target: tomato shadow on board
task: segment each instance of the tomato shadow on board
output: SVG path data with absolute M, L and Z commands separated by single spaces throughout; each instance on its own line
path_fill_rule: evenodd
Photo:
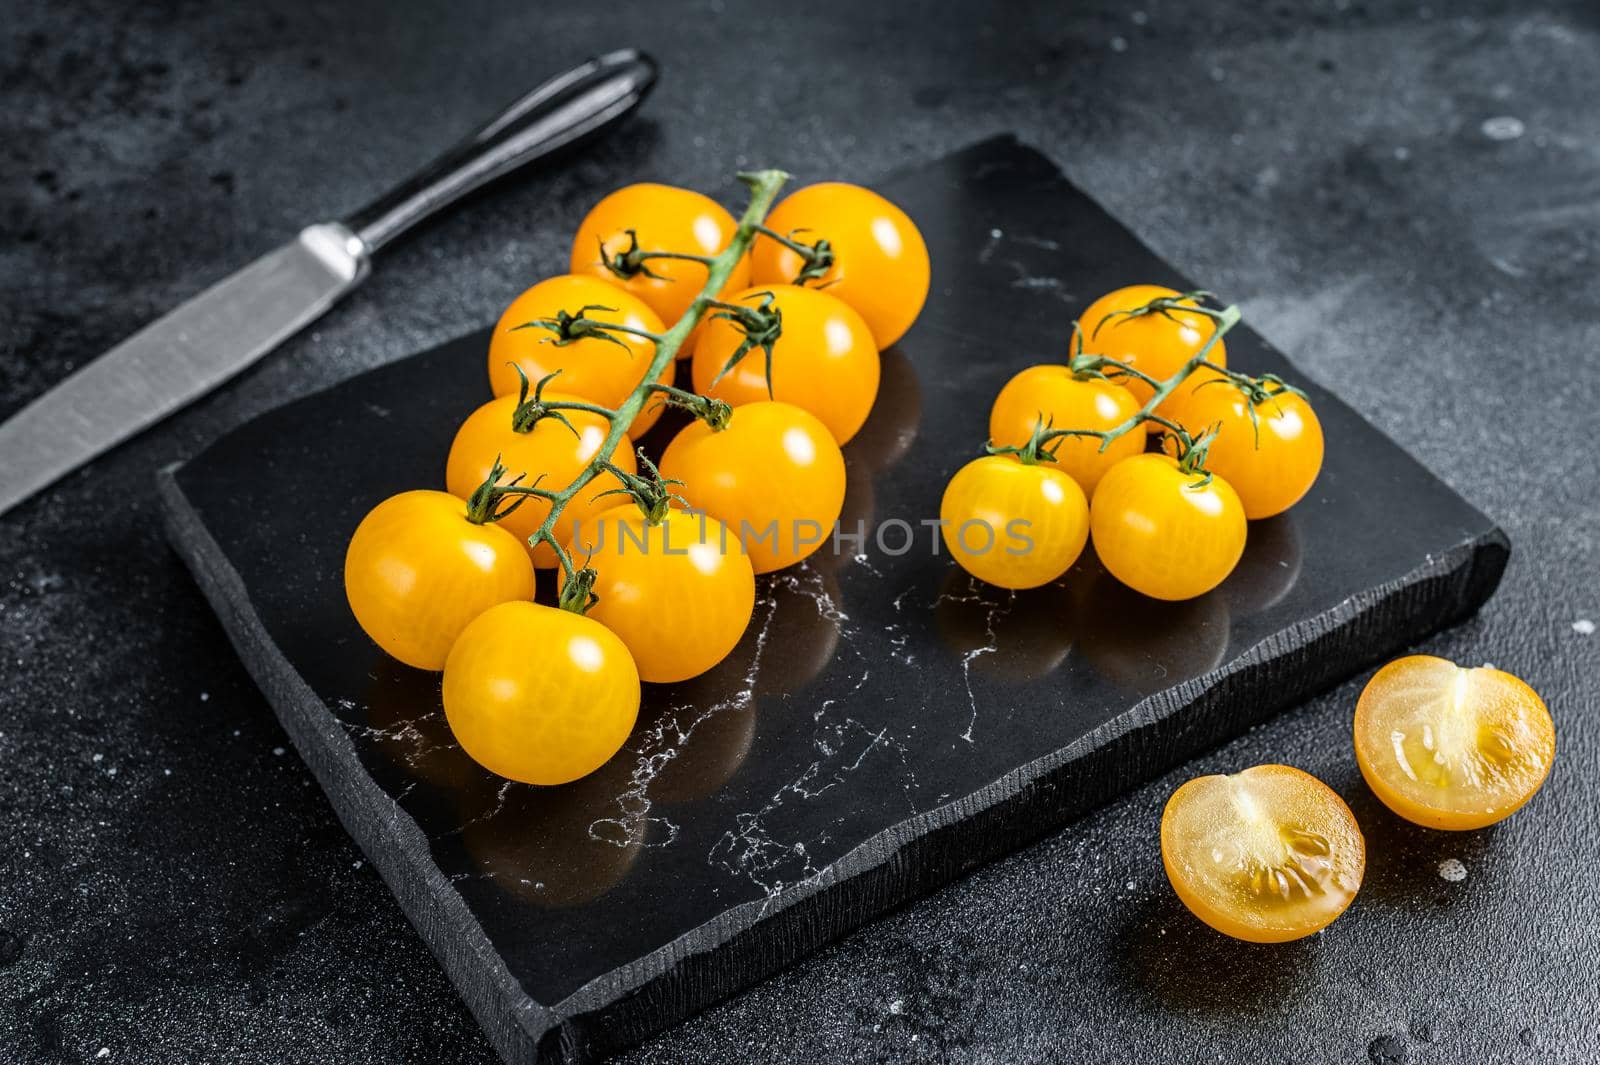
M 1292 591 L 1301 573 L 1302 555 L 1300 535 L 1294 515 L 1290 512 L 1249 523 L 1246 544 L 1239 563 L 1218 590 L 1227 601 L 1234 619 L 1247 618 L 1277 605 Z
M 1132 909 L 1120 934 L 1111 938 L 1118 946 L 1116 963 L 1124 969 L 1130 984 L 1166 1008 L 1220 1017 L 1256 1016 L 1295 993 L 1299 983 L 1296 974 L 1314 967 L 1315 937 L 1278 944 L 1257 944 L 1234 939 L 1209 927 L 1187 910 L 1164 880 L 1155 892 Z
M 653 801 L 680 803 L 707 798 L 721 789 L 743 765 L 756 735 L 758 720 L 756 701 L 746 670 L 748 663 L 733 655 L 702 675 L 677 684 L 646 687 L 647 696 L 628 748 L 653 767 L 646 794 Z
M 922 395 L 914 364 L 897 345 L 881 352 L 881 374 L 878 394 L 870 413 L 859 431 L 844 447 L 847 458 L 859 460 L 872 472 L 883 472 L 893 467 L 908 453 L 918 434 L 922 412 Z
M 1349 786 L 1329 779 L 1350 806 L 1362 831 L 1366 848 L 1366 870 L 1351 913 L 1357 912 L 1363 905 L 1414 912 L 1422 905 L 1432 914 L 1448 911 L 1471 897 L 1462 885 L 1444 879 L 1439 864 L 1451 858 L 1461 863 L 1469 875 L 1490 875 L 1497 850 L 1494 839 L 1500 825 L 1462 832 L 1435 830 L 1411 823 L 1388 809 L 1370 789 L 1357 769 L 1351 769 Z
M 1067 657 L 1073 644 L 1071 588 L 1059 581 L 1037 588 L 1013 592 L 998 588 L 969 575 L 952 563 L 943 581 L 934 608 L 936 628 L 943 643 L 968 663 L 973 674 L 1005 683 L 1020 684 L 1035 682 L 1057 669 Z
M 825 530 L 823 542 L 807 561 L 823 571 L 840 572 L 859 556 L 869 553 L 876 533 L 875 512 L 876 503 L 873 472 L 858 456 L 846 455 L 846 491 L 837 526 L 838 536 L 831 530 Z
M 603 896 L 624 879 L 645 845 L 650 819 L 630 816 L 637 759 L 628 746 L 593 773 L 574 782 L 549 788 L 504 781 L 490 801 L 477 801 L 460 809 L 461 843 L 481 874 L 507 895 L 548 908 L 579 906 Z
M 440 701 L 440 674 L 412 669 L 385 657 L 374 666 L 366 695 L 366 735 L 383 758 L 419 786 L 405 801 L 439 806 L 443 821 L 461 826 L 458 843 L 500 890 L 543 906 L 574 906 L 600 897 L 623 879 L 644 843 L 646 823 L 629 821 L 625 807 L 637 761 L 633 740 L 595 773 L 567 785 L 540 787 L 509 781 L 478 766 L 454 739 Z
M 1090 548 L 1074 566 L 1065 580 L 1075 593 L 1072 607 L 1078 655 L 1105 681 L 1140 699 L 1218 668 L 1228 649 L 1230 615 L 1228 603 L 1220 588 L 1188 601 L 1170 602 L 1149 598 L 1123 585 L 1100 565 Z
M 366 725 L 373 746 L 395 767 L 422 786 L 454 796 L 472 792 L 491 793 L 498 789 L 499 778 L 481 767 L 462 750 L 449 727 L 441 701 L 441 673 L 412 669 L 381 653 L 369 674 L 370 680 L 365 693 Z

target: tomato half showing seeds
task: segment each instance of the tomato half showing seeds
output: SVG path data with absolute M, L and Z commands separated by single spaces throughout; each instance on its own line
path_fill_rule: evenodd
M 809 245 L 826 238 L 834 255 L 831 269 L 806 284 L 828 286 L 826 290 L 852 306 L 867 323 L 880 349 L 889 347 L 903 336 L 920 313 L 930 286 L 930 267 L 926 244 L 915 224 L 898 206 L 868 188 L 831 181 L 797 189 L 774 208 L 766 220 L 766 228 Z M 751 251 L 753 284 L 762 285 L 793 283 L 807 263 L 800 253 L 766 236 L 758 236 Z
M 766 401 L 737 407 L 726 429 L 718 432 L 698 420 L 685 427 L 668 445 L 659 467 L 663 477 L 684 482 L 675 488 L 696 509 L 720 519 L 743 544 L 756 573 L 770 572 L 797 563 L 830 541 L 844 503 L 846 472 L 842 453 L 825 425 L 810 413 L 787 403 Z
M 552 372 L 561 372 L 547 387 L 610 408 L 617 408 L 641 382 L 656 349 L 653 341 L 616 330 L 608 334 L 616 342 L 592 335 L 557 346 L 555 333 L 541 327 L 515 328 L 534 320 L 555 318 L 561 310 L 575 316 L 586 306 L 583 317 L 660 335 L 664 329 L 660 317 L 639 298 L 590 276 L 563 275 L 542 281 L 518 296 L 502 315 L 492 335 L 488 358 L 490 385 L 495 396 L 517 395 L 522 384 L 512 364 L 519 366 L 530 382 L 536 383 Z M 648 401 L 628 430 L 636 438 L 648 430 L 660 415 L 659 405 Z M 669 362 L 657 378 L 659 383 L 671 384 L 673 369 Z
M 750 622 L 755 598 L 754 572 L 736 537 L 715 517 L 670 509 L 661 523 L 650 525 L 635 503 L 629 502 L 614 506 L 579 527 L 568 552 L 575 558 L 587 557 L 598 575 L 594 588 L 599 600 L 587 613 L 619 636 L 632 654 L 642 681 L 670 684 L 697 676 L 718 664 L 736 646 Z
M 1253 402 L 1249 395 L 1217 374 L 1202 370 L 1182 385 L 1169 403 L 1171 418 L 1195 436 L 1214 428 L 1218 431 L 1209 446 L 1206 466 L 1236 490 L 1249 520 L 1268 518 L 1289 509 L 1308 492 L 1322 467 L 1324 440 L 1319 420 L 1307 400 L 1287 392 Z
M 1310 774 L 1288 766 L 1263 764 L 1235 774 L 1202 776 L 1183 784 L 1168 801 L 1161 822 L 1161 857 L 1169 880 L 1183 904 L 1207 925 L 1227 935 L 1252 942 L 1271 943 L 1300 939 L 1324 928 L 1347 909 L 1360 887 L 1365 867 L 1365 842 L 1352 812 L 1340 796 Z
M 1553 721 L 1542 699 L 1521 679 L 1492 667 L 1464 668 L 1439 657 L 1416 655 L 1398 659 L 1379 669 L 1360 695 L 1354 721 L 1354 740 L 1358 766 L 1373 791 L 1394 813 L 1417 824 L 1444 830 L 1477 829 L 1503 820 L 1528 802 L 1548 777 L 1556 750 Z
M 597 621 L 575 613 L 529 602 L 513 602 L 488 609 L 463 630 L 445 664 L 442 690 L 444 707 L 451 730 L 468 755 L 493 773 L 528 784 L 555 785 L 577 780 L 605 764 L 623 745 L 636 720 L 641 695 L 638 672 L 622 640 Z
M 864 424 L 878 393 L 881 369 L 879 351 L 865 322 L 848 304 L 826 292 L 789 285 L 775 285 L 768 288 L 754 288 L 733 296 L 729 302 L 756 307 L 763 306 L 770 292 L 770 308 L 781 314 L 781 334 L 772 347 L 771 396 L 768 387 L 766 352 L 754 347 L 713 386 L 746 335 L 728 319 L 714 318 L 704 323 L 694 349 L 693 378 L 696 392 L 725 401 L 734 406 L 771 399 L 793 404 L 820 418 L 841 446 L 850 440 Z
M 1178 309 L 1134 315 L 1128 314 L 1159 298 L 1181 296 L 1176 290 L 1154 285 L 1132 285 L 1107 293 L 1089 306 L 1079 320 L 1086 352 L 1113 358 L 1132 366 L 1158 381 L 1166 380 L 1181 369 L 1185 362 L 1199 351 L 1215 332 L 1215 322 L 1205 315 Z M 1118 378 L 1142 406 L 1155 393 L 1152 387 L 1136 377 Z M 1207 355 L 1208 361 L 1226 367 L 1226 344 L 1219 339 Z M 1168 415 L 1171 399 L 1157 407 L 1157 413 Z M 1162 431 L 1156 422 L 1146 423 L 1150 434 Z M 1185 300 L 1183 305 L 1195 306 L 1194 300 Z
M 502 482 L 523 473 L 522 485 L 531 485 L 543 474 L 542 488 L 559 491 L 571 483 L 598 451 L 609 430 L 609 420 L 598 414 L 574 410 L 562 412 L 571 427 L 552 417 L 542 418 L 526 431 L 519 431 L 512 422 L 519 405 L 516 394 L 489 401 L 468 417 L 457 432 L 446 462 L 446 486 L 451 494 L 467 499 L 487 479 L 497 457 L 509 474 Z M 622 486 L 615 476 L 604 471 L 568 502 L 554 532 L 565 543 L 576 523 L 590 523 L 597 514 L 615 505 L 615 498 L 595 499 L 602 492 Z M 549 501 L 528 495 L 497 524 L 526 544 L 550 512 Z M 630 474 L 638 470 L 633 445 L 625 433 L 611 457 L 612 464 Z M 559 565 L 554 550 L 545 542 L 532 549 L 533 564 L 542 569 Z M 542 399 L 551 402 L 574 398 L 546 391 Z
M 730 213 L 709 197 L 691 190 L 655 183 L 638 183 L 608 194 L 585 216 L 576 233 L 570 256 L 570 272 L 592 277 L 634 295 L 649 305 L 668 327 L 679 321 L 709 277 L 706 265 L 689 260 L 660 258 L 645 260 L 649 273 L 641 271 L 627 279 L 620 278 L 604 265 L 601 246 L 609 258 L 632 248 L 713 257 L 728 247 L 738 225 Z M 749 260 L 741 259 L 734 267 L 721 295 L 739 291 L 749 285 Z M 687 344 L 679 357 L 688 357 Z
M 1041 464 L 1027 465 L 1009 455 L 991 455 L 977 458 L 957 471 L 946 487 L 940 510 L 942 536 L 953 557 L 968 573 L 998 587 L 1017 590 L 1037 587 L 1061 577 L 1079 557 L 1088 537 L 1088 504 L 1080 486 L 1061 470 Z
M 442 669 L 452 645 L 466 625 L 489 607 L 511 600 L 532 600 L 534 593 L 534 571 L 527 551 L 514 534 L 493 524 L 477 524 L 469 520 L 467 503 L 451 494 L 434 491 L 409 491 L 385 499 L 364 517 L 352 537 L 347 550 L 343 574 L 347 599 L 361 629 L 391 656 L 416 669 Z
M 1090 531 L 1099 559 L 1113 576 L 1138 592 L 1161 600 L 1185 600 L 1205 593 L 1221 583 L 1237 565 L 1244 548 L 1248 526 L 1238 497 L 1224 479 L 1214 476 L 1203 486 L 1201 475 L 1181 470 L 1176 460 L 1163 454 L 1145 453 L 1125 459 L 1106 473 L 1097 487 L 1090 505 Z
M 1020 371 L 1002 388 L 991 410 L 989 428 L 991 441 L 998 446 L 1022 446 L 1029 441 L 1041 416 L 1055 428 L 1107 431 L 1136 415 L 1140 405 L 1126 388 L 1101 378 L 1079 378 L 1063 365 L 1036 365 Z M 1068 473 L 1090 497 L 1101 478 L 1119 460 L 1143 452 L 1147 435 L 1133 430 L 1114 439 L 1102 451 L 1100 438 L 1064 436 L 1052 444 L 1056 457 L 1051 464 Z

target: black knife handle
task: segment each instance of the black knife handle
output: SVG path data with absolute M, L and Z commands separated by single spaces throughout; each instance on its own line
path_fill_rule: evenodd
M 645 54 L 628 48 L 594 58 L 550 80 L 515 101 L 499 115 L 416 174 L 346 220 L 345 224 L 359 236 L 369 251 L 376 251 L 446 206 L 530 162 L 572 146 L 610 128 L 640 104 L 657 79 L 657 65 Z

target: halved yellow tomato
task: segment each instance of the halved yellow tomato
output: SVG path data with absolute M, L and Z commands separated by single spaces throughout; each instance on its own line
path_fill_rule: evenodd
M 1282 765 L 1260 765 L 1232 775 L 1210 775 L 1187 781 L 1168 800 L 1161 823 L 1161 850 L 1166 873 L 1181 901 L 1203 922 L 1226 935 L 1253 942 L 1283 942 L 1305 937 L 1327 926 L 1348 908 L 1360 887 L 1365 865 L 1365 842 L 1353 814 L 1339 795 L 1305 771 Z
M 1444 830 L 1476 829 L 1505 819 L 1529 801 L 1546 780 L 1556 751 L 1553 719 L 1538 694 L 1517 677 L 1489 666 L 1461 668 L 1445 658 L 1414 654 L 1391 662 L 1377 672 L 1360 695 L 1354 721 L 1355 750 L 1360 770 L 1377 797 L 1396 814 L 1419 825 Z

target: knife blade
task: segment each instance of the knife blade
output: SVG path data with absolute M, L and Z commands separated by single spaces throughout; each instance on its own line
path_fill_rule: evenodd
M 349 219 L 310 225 L 293 240 L 209 288 L 81 368 L 0 425 L 0 514 L 84 463 L 225 382 L 324 313 L 368 274 L 373 253 L 463 196 L 557 150 L 575 146 L 615 124 L 640 104 L 656 80 L 656 64 L 638 51 L 624 50 L 594 58 L 548 81 L 516 101 L 422 171 Z
M 370 266 L 367 251 L 354 233 L 337 223 L 309 226 L 297 238 L 228 277 L 106 352 L 0 425 L 0 514 L 88 460 L 212 389 L 252 363 L 321 314 L 362 279 Z

